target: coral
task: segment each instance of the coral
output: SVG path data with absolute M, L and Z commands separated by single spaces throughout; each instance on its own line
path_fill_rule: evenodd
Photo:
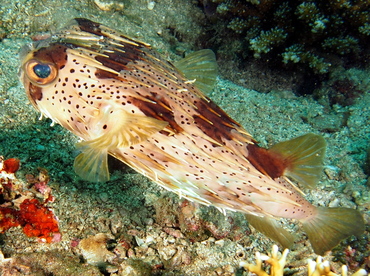
M 28 184 L 34 185 L 37 191 L 36 193 L 29 189 L 25 188 L 22 182 L 17 179 L 14 174 L 18 170 L 20 165 L 18 159 L 12 158 L 4 160 L 4 158 L 0 156 L 0 196 L 1 200 L 0 205 L 0 233 L 3 233 L 12 227 L 21 226 L 25 234 L 29 237 L 37 237 L 39 241 L 48 243 L 60 241 L 61 237 L 59 230 L 58 221 L 52 210 L 45 205 L 49 202 L 53 202 L 54 198 L 51 194 L 51 189 L 48 185 L 49 178 L 46 170 L 42 169 L 37 179 L 28 175 L 27 180 L 33 179 Z M 40 193 L 43 198 L 41 201 L 35 198 Z
M 312 260 L 308 260 L 308 275 L 313 276 L 318 276 L 322 275 L 331 276 L 339 276 L 339 274 L 337 274 L 331 271 L 330 265 L 328 261 L 323 261 L 322 257 L 320 256 L 319 256 L 316 261 L 316 262 Z M 363 269 L 359 269 L 359 270 L 355 272 L 352 276 L 366 276 L 367 272 Z M 347 276 L 348 274 L 348 269 L 346 266 L 342 266 L 342 271 L 340 275 L 343 276 Z
M 314 53 L 304 51 L 304 47 L 303 46 L 298 44 L 295 44 L 291 46 L 287 48 L 286 48 L 284 53 L 282 53 L 283 61 L 283 63 L 287 64 L 290 63 L 301 63 L 308 64 L 310 68 L 312 68 L 316 73 L 320 73 L 320 74 L 329 72 L 331 65 L 330 63 L 325 61 L 324 58 L 320 57 Z
M 262 266 L 263 260 L 271 266 L 270 271 L 270 275 L 273 276 L 283 276 L 284 268 L 289 250 L 286 248 L 280 258 L 279 257 L 278 245 L 274 245 L 271 252 L 271 256 L 262 255 L 258 252 L 256 252 L 256 263 L 255 265 L 246 263 L 241 261 L 240 266 L 241 266 L 245 269 L 260 276 L 270 276 L 264 270 Z
M 284 31 L 283 29 L 280 29 L 276 27 L 270 30 L 266 31 L 261 31 L 261 32 L 258 37 L 255 38 L 250 40 L 250 48 L 255 52 L 254 57 L 259 58 L 261 53 L 268 53 L 273 47 L 282 43 L 286 39 L 287 35 Z
M 363 26 L 359 27 L 359 32 L 365 35 L 369 36 L 370 34 L 370 23 L 365 23 Z
M 369 1 L 344 1 L 266 0 L 256 1 L 234 0 L 202 0 L 201 3 L 211 23 L 218 20 L 218 24 L 212 24 L 217 28 L 215 31 L 220 40 L 209 40 L 217 44 L 204 46 L 215 48 L 226 48 L 222 44 L 227 43 L 231 46 L 230 40 L 239 40 L 244 46 L 229 51 L 237 51 L 240 57 L 250 57 L 249 51 L 253 52 L 255 58 L 261 58 L 271 64 L 283 66 L 287 64 L 297 67 L 305 66 L 317 74 L 325 74 L 335 69 L 331 66 L 341 60 L 349 64 L 363 64 L 369 54 L 367 47 L 367 41 L 370 34 L 370 8 Z
M 311 28 L 311 32 L 313 33 L 317 33 L 322 32 L 325 28 L 326 30 L 326 25 L 329 21 L 324 15 L 320 13 L 320 10 L 319 10 L 314 2 L 304 2 L 297 6 L 295 14 L 298 16 L 298 19 L 305 21 L 307 25 Z
M 279 254 L 278 247 L 274 245 L 271 252 L 271 256 L 261 255 L 258 251 L 256 254 L 256 265 L 250 264 L 243 261 L 240 264 L 240 266 L 249 271 L 259 276 L 284 276 L 284 267 L 286 264 L 287 256 L 290 251 L 286 248 L 279 258 Z M 331 271 L 330 265 L 328 261 L 323 261 L 323 257 L 319 256 L 316 261 L 308 260 L 308 276 L 319 276 L 323 275 L 328 276 L 340 276 Z M 368 274 L 364 269 L 360 269 L 351 276 L 364 276 Z M 270 265 L 270 275 L 264 270 L 262 265 L 263 261 Z M 342 276 L 346 276 L 349 274 L 347 272 L 348 270 L 346 266 L 342 266 Z
M 47 242 L 47 243 L 60 241 L 61 237 L 59 231 L 58 222 L 54 215 L 52 211 L 46 207 L 36 199 L 25 199 L 20 206 L 20 210 L 18 215 L 18 219 L 23 227 L 23 232 L 29 237 L 37 237 L 40 241 Z
M 333 251 L 334 261 L 340 261 L 351 269 L 355 270 L 361 267 L 370 270 L 370 245 L 368 236 L 364 234 L 360 237 L 351 236 L 352 237 L 341 242 L 341 244 L 334 248 Z M 370 230 L 370 226 L 367 226 L 367 230 Z
M 352 52 L 358 53 L 360 50 L 358 46 L 358 39 L 355 38 L 349 35 L 345 36 L 335 37 L 330 37 L 325 39 L 322 44 L 323 49 L 333 51 L 340 55 L 343 55 L 348 54 Z
M 7 173 L 14 173 L 18 170 L 20 166 L 20 162 L 19 159 L 13 158 L 9 158 L 11 159 L 3 160 L 5 161 L 0 160 L 0 172 L 3 171 L 4 171 Z M 1 159 L 3 159 L 2 157 Z

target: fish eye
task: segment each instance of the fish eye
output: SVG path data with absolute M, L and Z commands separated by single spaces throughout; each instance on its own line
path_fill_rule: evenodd
M 34 60 L 29 60 L 25 65 L 25 71 L 27 75 L 31 82 L 32 82 L 39 85 L 44 85 L 48 84 L 52 82 L 56 79 L 58 72 L 58 71 L 55 65 L 51 63 L 44 63 L 40 61 L 36 60 L 32 59 Z
M 38 64 L 33 67 L 33 69 L 34 73 L 40 78 L 44 79 L 50 76 L 51 72 L 50 65 L 46 64 Z

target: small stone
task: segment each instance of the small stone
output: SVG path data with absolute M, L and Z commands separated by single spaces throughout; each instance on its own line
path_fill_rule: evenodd
M 309 123 L 314 127 L 320 131 L 327 132 L 336 132 L 340 130 L 344 123 L 345 119 L 343 114 L 325 114 L 327 115 L 322 115 L 309 119 Z
M 94 2 L 98 8 L 104 11 L 120 11 L 124 9 L 124 4 L 116 1 L 110 1 L 98 0 L 94 0 Z
M 86 260 L 88 264 L 99 266 L 104 266 L 108 260 L 114 258 L 116 255 L 106 249 L 106 243 L 110 237 L 103 233 L 99 233 L 94 236 L 90 236 L 86 239 L 82 239 L 79 244 L 79 247 L 83 256 Z
M 99 194 L 99 196 L 100 200 L 104 203 L 108 202 L 109 198 L 109 195 L 107 193 L 103 192 Z
M 328 207 L 334 208 L 335 207 L 339 207 L 340 200 L 337 198 L 336 198 L 331 202 L 330 202 Z
M 224 247 L 224 243 L 225 243 L 223 239 L 215 241 L 215 244 L 222 247 L 223 245 Z
M 155 5 L 155 2 L 153 1 L 149 1 L 147 6 L 148 10 L 153 10 Z

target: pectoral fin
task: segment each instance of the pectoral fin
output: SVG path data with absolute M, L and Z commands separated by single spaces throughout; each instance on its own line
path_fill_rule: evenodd
M 109 173 L 107 159 L 108 153 L 113 151 L 118 148 L 124 148 L 142 142 L 147 139 L 152 135 L 164 129 L 169 123 L 145 116 L 131 115 L 124 111 L 115 110 L 114 112 L 107 112 L 111 117 L 105 119 L 104 114 L 96 126 L 98 128 L 103 125 L 105 131 L 102 131 L 102 135 L 95 139 L 78 143 L 77 148 L 82 151 L 76 158 L 74 162 L 74 169 L 77 175 L 88 181 L 95 182 L 104 182 L 109 180 Z M 116 118 L 113 122 L 112 117 Z
M 118 119 L 113 122 L 113 121 L 106 125 L 107 130 L 104 133 L 104 134 L 95 139 L 86 142 L 90 147 L 95 148 L 105 148 L 111 150 L 118 148 L 122 148 L 131 146 L 141 142 L 147 139 L 154 134 L 164 129 L 168 124 L 168 122 L 159 120 L 151 117 L 135 115 L 136 116 L 131 115 L 126 112 L 122 111 L 125 114 L 112 114 Z
M 109 172 L 108 168 L 107 155 L 108 155 L 106 150 L 96 149 L 88 146 L 85 142 L 80 142 L 82 143 L 77 144 L 77 148 L 79 148 L 83 151 L 75 158 L 74 165 L 74 169 L 77 175 L 78 175 L 85 180 L 92 182 L 105 182 L 109 180 Z

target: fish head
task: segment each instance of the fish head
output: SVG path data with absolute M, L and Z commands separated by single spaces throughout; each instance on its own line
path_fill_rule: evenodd
M 72 25 L 68 26 L 57 33 L 43 40 L 37 41 L 24 47 L 20 54 L 21 64 L 19 76 L 28 97 L 33 106 L 45 116 L 51 119 L 85 140 L 101 136 L 103 128 L 97 126 L 107 124 L 100 118 L 104 116 L 104 112 L 111 112 L 117 106 L 111 100 L 108 104 L 109 97 L 103 87 L 107 85 L 107 79 L 97 78 L 98 72 L 117 76 L 119 73 L 107 67 L 102 66 L 95 58 L 99 55 L 100 43 L 105 39 L 101 36 L 82 31 L 75 20 Z
M 112 139 L 119 140 L 122 145 L 128 145 L 143 140 L 151 134 L 164 128 L 169 123 L 147 117 L 140 109 L 140 104 L 136 104 L 138 96 L 142 98 L 144 102 L 153 102 L 140 96 L 139 86 L 134 70 L 128 66 L 140 59 L 140 55 L 149 45 L 133 40 L 97 23 L 83 19 L 74 19 L 70 25 L 47 38 L 26 46 L 21 53 L 20 78 L 24 86 L 29 99 L 35 108 L 45 116 L 67 129 L 84 140 L 92 140 L 101 137 L 109 132 Z M 122 128 L 128 130 L 122 132 Z
M 47 55 L 42 54 L 45 47 L 37 47 L 38 43 L 32 43 L 24 46 L 20 54 L 21 64 L 19 72 L 19 77 L 25 88 L 28 98 L 35 108 L 41 111 L 38 105 L 39 102 L 42 98 L 42 94 L 43 90 L 50 89 L 56 81 L 58 74 L 59 69 L 61 66 L 58 69 L 58 61 L 53 56 Z

